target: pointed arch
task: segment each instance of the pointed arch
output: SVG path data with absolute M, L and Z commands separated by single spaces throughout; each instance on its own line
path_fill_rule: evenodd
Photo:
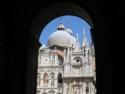
M 58 84 L 62 84 L 63 82 L 62 77 L 62 73 L 60 71 L 58 74 Z
M 48 81 L 49 77 L 47 73 L 45 73 L 43 79 L 44 79 L 43 82 L 44 84 L 48 84 L 49 80 Z

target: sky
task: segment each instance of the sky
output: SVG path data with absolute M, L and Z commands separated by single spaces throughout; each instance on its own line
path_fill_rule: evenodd
M 45 28 L 40 32 L 42 32 L 40 36 L 40 39 L 39 40 L 41 44 L 45 44 L 47 47 L 47 42 L 49 37 L 52 33 L 57 31 L 57 28 L 61 20 L 62 22 L 62 23 L 65 27 L 66 29 L 67 26 L 67 24 L 72 31 L 73 33 L 74 38 L 75 36 L 76 38 L 76 33 L 78 33 L 80 45 L 82 43 L 83 39 L 83 29 L 85 26 L 86 35 L 89 43 L 91 43 L 91 39 L 90 28 L 91 28 L 89 24 L 82 19 L 76 16 L 67 15 L 65 16 L 58 17 L 54 19 L 45 26 Z

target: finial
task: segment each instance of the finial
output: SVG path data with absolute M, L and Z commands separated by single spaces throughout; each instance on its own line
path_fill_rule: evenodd
M 60 23 L 57 29 L 60 30 L 64 30 L 65 28 L 63 24 L 62 23 L 62 17 L 60 17 Z
M 85 31 L 85 27 L 83 27 L 83 36 L 87 35 L 86 34 Z
M 78 42 L 78 31 L 76 34 L 76 42 Z
M 82 47 L 88 46 L 88 43 L 85 30 L 85 27 L 83 27 L 83 38 Z

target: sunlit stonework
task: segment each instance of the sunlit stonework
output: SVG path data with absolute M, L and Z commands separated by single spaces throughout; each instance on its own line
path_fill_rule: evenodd
M 72 30 L 68 28 L 65 29 L 64 25 L 61 22 L 58 27 L 58 30 L 52 34 L 50 36 L 48 40 L 48 45 L 47 47 L 44 45 L 40 47 L 39 51 L 38 62 L 37 81 L 37 90 L 36 94 L 94 94 L 96 93 L 95 82 L 96 84 L 95 69 L 95 57 L 93 45 L 90 46 L 87 40 L 86 33 L 85 35 L 85 30 L 83 30 L 83 41 L 81 47 L 78 38 L 78 34 L 76 34 L 76 38 L 72 36 Z

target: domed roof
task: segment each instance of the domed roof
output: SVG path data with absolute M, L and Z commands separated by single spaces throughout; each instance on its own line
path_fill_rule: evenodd
M 68 27 L 65 31 L 72 35 L 73 33 L 71 29 L 69 28 Z
M 74 48 L 76 41 L 76 39 L 71 35 L 67 32 L 63 30 L 59 30 L 51 34 L 48 40 L 48 46 L 50 47 L 56 45 L 65 47 L 69 46 Z

